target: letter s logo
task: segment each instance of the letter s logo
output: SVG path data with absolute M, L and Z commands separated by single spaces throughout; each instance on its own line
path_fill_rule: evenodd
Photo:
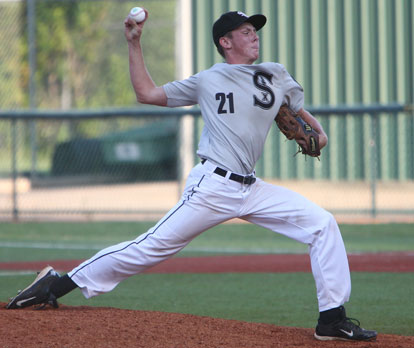
M 260 99 L 255 95 L 253 96 L 254 100 L 254 106 L 258 106 L 264 109 L 270 109 L 274 104 L 275 100 L 275 96 L 272 90 L 267 83 L 272 84 L 272 79 L 273 75 L 262 71 L 256 71 L 253 77 L 253 82 L 256 88 L 261 90 L 262 95 Z

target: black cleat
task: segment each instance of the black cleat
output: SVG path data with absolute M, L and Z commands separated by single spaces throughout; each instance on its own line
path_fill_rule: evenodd
M 5 308 L 10 309 L 15 309 L 27 307 L 34 305 L 43 305 L 39 308 L 42 308 L 48 304 L 58 309 L 58 304 L 56 298 L 50 291 L 50 284 L 61 276 L 55 271 L 52 267 L 48 266 L 41 271 L 37 276 L 33 283 L 23 290 L 18 292 L 18 295 L 12 298 Z
M 341 319 L 334 322 L 328 324 L 324 324 L 319 320 L 317 325 L 315 331 L 314 337 L 319 340 L 324 341 L 336 340 L 357 341 L 371 341 L 376 340 L 377 332 L 370 330 L 366 330 L 360 327 L 360 323 L 358 320 L 346 317 L 345 313 L 345 309 L 342 307 L 343 310 Z

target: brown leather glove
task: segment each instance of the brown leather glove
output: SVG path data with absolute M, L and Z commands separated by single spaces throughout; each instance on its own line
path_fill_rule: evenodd
M 280 108 L 278 113 L 275 118 L 275 122 L 283 134 L 290 140 L 294 139 L 299 146 L 299 152 L 305 155 L 308 155 L 312 157 L 316 157 L 320 156 L 319 136 L 317 132 L 286 104 L 283 104 Z

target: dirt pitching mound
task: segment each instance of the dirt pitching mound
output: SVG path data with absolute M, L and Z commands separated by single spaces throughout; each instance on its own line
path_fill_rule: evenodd
M 18 310 L 5 310 L 5 303 L 0 303 L 0 327 L 1 347 L 47 348 L 68 347 L 73 348 L 90 347 L 124 348 L 128 347 L 163 348 L 175 347 L 184 348 L 210 348 L 275 347 L 286 348 L 297 347 L 308 348 L 335 347 L 340 348 L 351 347 L 394 348 L 405 348 L 414 347 L 414 336 L 401 336 L 380 334 L 375 342 L 321 342 L 313 339 L 313 329 L 282 327 L 268 324 L 252 323 L 181 314 L 144 311 L 124 310 L 112 308 L 82 307 L 72 307 L 63 305 L 58 309 L 35 310 L 31 308 Z
M 380 334 L 375 342 L 320 342 L 313 338 L 313 329 L 283 327 L 267 324 L 251 323 L 181 314 L 91 307 L 73 307 L 61 305 L 59 309 L 34 310 L 31 308 L 19 310 L 5 310 L 5 303 L 0 303 L 0 348 L 78 348 L 82 347 L 128 348 L 133 347 L 158 348 L 202 348 L 256 348 L 260 347 L 301 348 L 345 347 L 360 348 L 414 348 L 414 336 L 401 336 Z M 192 258 L 173 258 L 153 268 L 149 272 L 167 273 L 178 272 L 281 272 L 310 271 L 309 257 L 305 255 L 251 255 L 247 256 L 235 256 Z M 414 253 L 392 253 L 349 255 L 351 271 L 388 272 L 414 272 Z M 39 270 L 49 263 L 59 270 L 69 270 L 78 265 L 81 260 L 50 261 L 7 263 L 0 263 L 0 269 L 9 270 Z

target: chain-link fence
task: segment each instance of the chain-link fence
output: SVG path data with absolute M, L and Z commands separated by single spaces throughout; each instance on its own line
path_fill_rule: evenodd
M 11 135 L 3 148 L 2 175 L 0 179 L 0 213 L 5 219 L 70 218 L 83 218 L 106 215 L 113 218 L 127 217 L 132 214 L 138 216 L 162 213 L 175 203 L 180 188 L 178 179 L 179 173 L 178 161 L 179 141 L 179 117 L 168 117 L 155 113 L 130 118 L 127 113 L 118 112 L 107 118 L 100 118 L 80 119 L 79 115 L 72 117 L 56 114 L 46 119 L 37 119 L 36 148 L 32 147 L 25 134 L 33 121 L 14 118 L 0 122 L 0 129 Z M 94 130 L 93 135 L 80 137 L 71 135 L 73 126 Z M 37 166 L 33 167 L 33 158 L 37 159 Z
M 146 25 L 146 31 L 141 40 L 148 68 L 155 82 L 160 85 L 175 78 L 175 32 L 176 0 L 125 1 L 121 0 L 27 0 L 23 1 L 0 1 L 0 110 L 57 110 L 92 109 L 112 107 L 139 107 L 129 79 L 128 53 L 123 22 L 132 7 L 139 6 L 147 8 L 152 19 Z M 104 121 L 94 119 L 82 120 L 61 116 L 54 119 L 9 120 L 0 123 L 0 209 L 7 218 L 12 211 L 15 218 L 20 211 L 75 211 L 118 210 L 137 210 L 135 203 L 123 203 L 119 206 L 106 204 L 104 198 L 88 196 L 88 192 L 76 194 L 50 195 L 58 187 L 64 190 L 68 187 L 86 187 L 100 184 L 136 182 L 155 182 L 177 180 L 176 153 L 177 120 L 173 119 L 161 119 L 155 115 L 149 118 L 126 118 L 121 115 Z M 144 208 L 152 210 L 164 210 L 153 204 L 142 202 Z M 110 195 L 109 202 L 123 200 L 118 194 Z M 137 198 L 127 189 L 128 202 Z
M 123 31 L 123 21 L 130 9 L 136 5 L 148 8 L 150 15 L 142 40 L 146 63 L 155 83 L 159 85 L 175 79 L 176 8 L 178 0 L 117 1 L 91 0 L 0 1 L 0 110 L 10 110 L 0 121 L 0 218 L 11 219 L 80 218 L 118 218 L 158 216 L 173 206 L 179 197 L 183 184 L 182 113 L 158 110 L 148 112 L 137 105 L 129 78 L 128 53 Z M 398 108 L 391 110 L 357 110 L 352 108 L 340 114 L 327 110 L 316 113 L 331 139 L 320 162 L 294 155 L 296 147 L 273 128 L 265 147 L 264 154 L 257 164 L 257 175 L 300 192 L 333 213 L 374 217 L 382 215 L 414 217 L 414 195 L 414 124 L 413 113 Z M 184 139 L 192 144 L 186 147 L 187 162 L 196 162 L 195 150 L 203 124 L 199 115 L 193 114 L 196 120 Z M 19 112 L 25 109 L 34 110 L 23 115 Z
M 190 114 L 199 119 L 199 109 L 153 109 L 110 109 L 98 111 L 71 111 L 56 113 L 34 112 L 16 112 L 4 113 L 0 128 L 10 135 L 2 148 L 4 160 L 2 164 L 3 176 L 0 180 L 0 216 L 6 219 L 39 219 L 76 218 L 99 219 L 156 218 L 169 210 L 179 199 L 185 176 L 182 166 L 181 132 L 183 115 Z M 365 114 L 370 120 L 358 141 L 364 157 L 354 161 L 345 159 L 343 179 L 334 178 L 334 174 L 342 168 L 336 163 L 347 156 L 348 148 L 341 146 L 341 142 L 333 140 L 323 152 L 320 162 L 313 158 L 293 157 L 295 145 L 282 139 L 279 132 L 270 135 L 268 142 L 274 149 L 262 164 L 257 165 L 257 175 L 277 185 L 282 185 L 301 193 L 323 207 L 344 218 L 381 218 L 405 220 L 414 216 L 414 183 L 413 179 L 414 168 L 411 156 L 407 161 L 395 160 L 399 180 L 387 178 L 381 163 L 391 154 L 398 156 L 398 147 L 382 149 L 383 140 L 379 137 L 381 116 L 384 112 L 404 114 L 403 120 L 412 133 L 414 129 L 414 119 L 411 113 L 404 112 L 404 106 L 378 107 L 310 109 L 325 123 L 333 119 L 336 114 L 338 119 L 360 118 L 359 114 Z M 35 149 L 25 135 L 34 119 L 38 125 L 34 144 L 39 144 Z M 276 166 L 274 173 L 270 175 L 272 167 L 287 153 L 290 165 L 286 173 Z M 73 136 L 71 130 L 74 126 L 94 130 L 92 134 L 83 136 Z M 404 144 L 399 145 L 412 153 L 414 148 L 413 136 L 406 138 Z M 355 178 L 356 166 L 359 171 L 365 174 L 359 178 Z M 337 148 L 341 148 L 343 157 L 337 158 Z M 333 135 L 332 127 L 326 127 L 328 136 Z M 194 150 L 192 162 L 197 162 Z M 199 141 L 195 132 L 195 144 Z M 32 165 L 35 157 L 37 166 Z M 387 143 L 391 144 L 391 139 L 386 139 Z

